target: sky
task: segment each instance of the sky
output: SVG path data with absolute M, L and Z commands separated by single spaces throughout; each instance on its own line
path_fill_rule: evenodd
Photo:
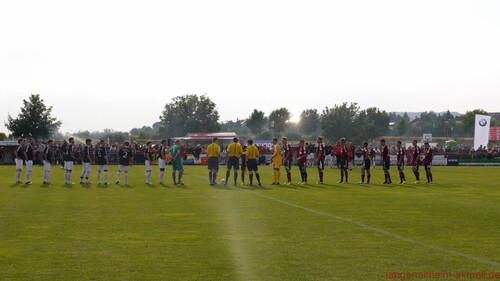
M 222 121 L 247 118 L 255 107 L 269 114 L 274 108 L 287 107 L 293 115 L 292 120 L 297 120 L 302 110 L 309 108 L 321 109 L 345 102 L 356 102 L 363 108 L 375 106 L 387 111 L 453 111 L 464 112 L 477 108 L 492 112 L 500 111 L 500 1 L 444 1 L 362 1 L 320 1 L 259 1 L 205 1 L 8 1 L 0 0 L 0 132 L 7 132 L 4 122 L 9 114 L 17 117 L 23 100 L 33 94 L 40 94 L 46 104 L 53 107 L 53 115 L 63 122 L 60 132 L 94 131 L 106 128 L 125 131 L 157 122 L 164 106 L 175 96 L 188 94 L 207 95 L 216 103 Z

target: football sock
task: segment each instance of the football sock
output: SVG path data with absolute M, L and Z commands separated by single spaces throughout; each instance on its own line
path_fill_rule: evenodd
M 212 183 L 213 181 L 213 175 L 211 171 L 209 173 L 209 182 Z
M 245 180 L 245 174 L 243 171 L 241 177 L 243 184 Z
M 108 174 L 108 173 L 106 170 L 104 173 L 104 181 L 107 182 Z
M 173 182 L 176 183 L 176 175 L 175 171 L 173 172 L 172 173 Z
M 345 170 L 345 182 L 348 182 L 348 172 L 349 171 Z
M 32 172 L 28 171 L 27 170 L 26 177 L 26 181 L 28 182 L 30 177 L 30 173 Z
M 97 174 L 97 178 L 99 183 L 101 182 L 101 174 L 99 171 Z
M 20 177 L 21 173 L 20 171 L 16 171 L 16 177 L 17 181 L 20 181 Z
M 128 177 L 128 173 L 125 173 L 124 178 L 124 184 L 127 184 Z
M 279 183 L 280 181 L 280 172 L 278 169 L 277 174 L 277 181 L 275 182 Z
M 289 172 L 287 172 L 287 178 L 288 182 L 291 182 L 291 173 Z
M 322 170 L 319 174 L 320 182 L 323 182 L 323 172 Z
M 118 171 L 117 174 L 117 181 L 119 181 L 120 177 L 120 171 Z
M 414 172 L 417 182 L 418 181 L 420 181 L 420 176 L 418 171 Z
M 183 173 L 184 172 L 179 172 L 178 177 L 178 181 L 181 182 L 182 177 Z
M 162 182 L 163 181 L 164 171 L 160 171 L 159 176 L 159 181 Z
M 249 176 L 249 180 L 251 185 L 253 182 L 253 173 L 250 173 Z
M 227 184 L 229 177 L 230 173 L 229 169 L 226 173 L 226 182 Z
M 88 184 L 89 180 L 88 182 L 88 177 L 86 177 L 86 181 Z
M 365 174 L 363 171 L 361 174 L 362 181 L 363 183 L 365 178 Z
M 68 179 L 67 179 L 69 183 L 71 180 L 71 172 L 68 172 Z
M 369 172 L 367 175 L 367 182 L 371 181 L 370 180 L 371 175 Z
M 212 174 L 213 178 L 213 183 L 216 183 L 217 173 L 218 172 L 215 172 Z
M 238 173 L 236 172 L 234 172 L 234 182 L 236 185 L 238 177 Z
M 307 173 L 304 173 L 305 179 L 306 184 L 307 182 L 307 177 L 308 177 Z
M 344 171 L 345 170 L 341 169 L 341 181 L 343 181 L 344 177 Z
M 430 181 L 433 182 L 433 177 L 431 172 L 430 175 Z
M 260 183 L 260 176 L 257 172 L 256 175 L 256 177 L 258 181 L 259 185 Z

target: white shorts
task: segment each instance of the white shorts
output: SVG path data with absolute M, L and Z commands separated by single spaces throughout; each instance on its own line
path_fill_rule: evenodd
M 64 169 L 67 170 L 72 171 L 73 169 L 73 165 L 74 165 L 73 161 L 65 161 L 64 164 Z
M 314 154 L 312 153 L 308 155 L 307 158 L 309 160 L 313 160 L 314 158 Z
M 108 169 L 108 165 L 106 164 L 102 165 L 98 165 L 98 171 L 104 170 L 107 171 Z
M 130 171 L 129 170 L 129 166 L 127 165 L 119 165 L 118 167 L 118 171 L 122 172 L 120 171 L 124 170 L 126 172 Z
M 44 159 L 44 171 L 46 172 L 50 172 L 51 166 L 50 162 L 49 161 L 45 161 Z
M 146 171 L 151 171 L 152 169 L 152 165 L 151 167 L 150 161 L 146 160 L 145 161 Z
M 33 170 L 33 161 L 31 160 L 27 160 L 26 163 L 27 171 L 30 172 Z
M 159 158 L 158 161 L 158 166 L 160 169 L 164 169 L 166 165 L 165 164 L 165 160 L 161 158 Z
M 22 170 L 23 168 L 23 159 L 17 159 L 16 157 L 15 161 L 16 165 L 16 169 L 18 170 Z
M 91 170 L 91 163 L 82 163 L 83 169 L 85 171 L 86 171 L 90 172 Z

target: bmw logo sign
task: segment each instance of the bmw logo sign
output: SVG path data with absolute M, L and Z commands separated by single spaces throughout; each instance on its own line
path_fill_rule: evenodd
M 479 120 L 479 125 L 483 127 L 487 125 L 487 122 L 484 118 Z

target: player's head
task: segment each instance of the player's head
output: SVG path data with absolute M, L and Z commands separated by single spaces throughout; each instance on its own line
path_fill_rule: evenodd
M 233 137 L 233 142 L 236 143 L 238 142 L 238 138 L 236 136 L 234 139 Z
M 368 147 L 368 142 L 364 142 L 363 145 L 364 148 Z
M 151 147 L 152 143 L 151 141 L 147 141 L 146 145 L 147 147 Z
M 304 140 L 300 140 L 299 143 L 299 147 L 303 147 L 304 145 Z
M 23 145 L 24 144 L 24 140 L 25 139 L 21 138 L 19 139 L 18 140 L 18 144 Z
M 68 140 L 69 143 L 73 145 L 74 145 L 74 138 L 72 137 L 71 136 Z
M 212 140 L 213 143 L 218 143 L 218 138 L 216 137 L 215 136 Z
M 164 147 L 165 145 L 167 141 L 168 140 L 165 139 L 161 140 L 161 143 Z
M 275 146 L 277 143 L 277 138 L 273 138 L 273 140 L 272 141 Z
M 380 142 L 381 145 L 385 145 L 386 142 L 385 139 L 381 139 Z
M 425 142 L 424 145 L 425 148 L 429 148 L 430 144 L 429 146 L 429 142 Z
M 175 144 L 180 146 L 181 144 L 180 138 L 179 140 L 178 138 L 175 142 Z
M 253 145 L 253 140 L 252 139 L 248 139 L 247 141 L 248 145 Z
M 86 145 L 91 145 L 91 139 L 86 139 Z
M 345 138 L 341 138 L 340 141 L 340 145 L 344 145 L 345 143 Z
M 125 142 L 124 140 L 124 146 L 127 147 L 131 144 L 130 143 L 127 139 Z
M 52 147 L 53 143 L 53 140 L 49 139 L 47 142 L 47 145 L 51 147 Z
M 29 139 L 28 143 L 32 145 L 34 144 L 34 138 L 29 138 Z
M 105 146 L 105 140 L 103 139 L 101 139 L 99 143 L 100 143 L 101 146 Z
M 402 143 L 399 139 L 397 142 L 397 147 L 401 147 Z
M 417 140 L 413 140 L 412 143 L 414 146 L 417 146 L 418 141 Z
M 244 145 L 244 140 L 242 139 L 239 140 L 240 145 L 244 146 L 242 145 Z
M 282 139 L 282 143 L 285 144 L 287 144 L 287 137 L 283 137 Z
M 318 143 L 321 143 L 322 141 L 322 137 L 318 137 L 317 140 Z

